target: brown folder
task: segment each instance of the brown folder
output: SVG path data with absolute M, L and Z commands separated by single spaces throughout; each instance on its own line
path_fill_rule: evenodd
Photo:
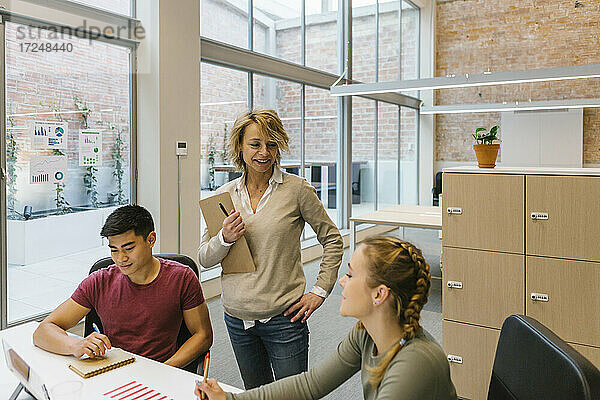
M 200 206 L 207 226 L 208 232 L 211 238 L 218 234 L 222 227 L 224 219 L 226 218 L 225 213 L 220 209 L 219 202 L 223 205 L 228 213 L 234 208 L 230 194 L 226 192 L 200 200 Z M 245 237 L 242 236 L 231 246 L 227 255 L 221 263 L 223 274 L 228 274 L 254 272 L 256 268 L 249 248 Z
M 86 358 L 77 360 L 70 364 L 69 368 L 84 378 L 88 378 L 133 362 L 135 361 L 135 357 L 119 348 L 113 348 L 104 353 L 106 355 L 95 358 Z

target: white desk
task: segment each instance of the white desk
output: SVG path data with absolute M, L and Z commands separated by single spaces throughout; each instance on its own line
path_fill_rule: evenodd
M 412 227 L 441 230 L 442 226 L 442 216 L 440 207 L 412 205 L 396 205 L 384 209 L 350 218 L 350 241 L 351 251 L 354 251 L 356 243 L 356 224 L 366 223 L 382 225 L 389 225 L 403 227 Z
M 84 383 L 81 400 L 107 400 L 111 398 L 102 394 L 134 380 L 167 396 L 168 400 L 197 400 L 193 393 L 196 378 L 200 379 L 198 375 L 176 368 L 136 355 L 136 361 L 132 363 L 90 378 L 84 379 L 80 377 L 67 367 L 75 357 L 57 355 L 45 351 L 34 346 L 32 342 L 32 335 L 38 325 L 37 321 L 0 331 L 0 338 L 4 338 L 41 378 L 49 389 L 57 383 L 69 380 L 78 380 Z M 0 370 L 0 398 L 7 399 L 18 384 L 18 380 L 7 367 L 3 355 Z M 218 383 L 225 391 L 238 393 L 243 390 L 224 384 Z M 17 399 L 29 400 L 33 398 L 23 391 Z M 153 400 L 162 397 L 157 395 Z

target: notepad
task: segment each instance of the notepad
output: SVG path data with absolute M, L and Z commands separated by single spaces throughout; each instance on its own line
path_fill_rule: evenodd
M 125 365 L 135 361 L 135 357 L 119 348 L 112 348 L 106 352 L 104 356 L 101 357 L 80 359 L 70 364 L 69 368 L 84 378 L 88 378 Z

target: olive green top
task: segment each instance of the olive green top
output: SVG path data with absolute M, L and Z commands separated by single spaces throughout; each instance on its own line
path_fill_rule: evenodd
M 293 376 L 238 394 L 227 393 L 227 400 L 246 400 L 250 399 L 269 400 L 281 399 L 290 400 L 319 399 L 331 392 L 360 370 L 364 400 L 456 400 L 457 396 L 450 376 L 449 365 L 443 350 L 427 332 L 421 329 L 413 339 L 405 343 L 390 363 L 378 388 L 374 389 L 368 381 L 370 374 L 366 369 L 367 365 L 374 368 L 385 354 L 374 355 L 374 342 L 365 330 L 354 327 L 347 336 L 338 346 L 337 350 L 323 362 L 306 372 Z

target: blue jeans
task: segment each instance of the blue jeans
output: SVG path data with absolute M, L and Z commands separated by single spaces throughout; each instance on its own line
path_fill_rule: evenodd
M 224 318 L 237 362 L 246 390 L 266 384 L 282 378 L 300 373 L 308 370 L 308 342 L 309 332 L 307 324 L 299 321 L 293 323 L 289 320 L 293 315 L 284 318 L 283 313 L 272 318 L 266 323 L 255 321 L 255 326 L 244 331 L 243 320 L 230 316 L 226 312 Z

